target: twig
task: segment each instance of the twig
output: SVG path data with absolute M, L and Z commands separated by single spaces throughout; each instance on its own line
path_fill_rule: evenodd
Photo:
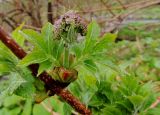
M 22 12 L 28 15 L 31 19 L 33 25 L 37 27 L 41 27 L 42 26 L 41 23 L 40 19 L 41 21 L 41 19 L 39 15 L 41 14 L 37 14 L 37 16 L 34 15 L 33 11 L 38 10 L 32 7 L 35 6 L 31 4 L 27 5 L 29 6 L 29 10 L 23 2 L 19 2 L 21 3 L 21 8 L 20 8 Z M 39 11 L 36 12 L 41 13 Z M 30 3 L 29 0 L 28 3 Z M 39 19 L 37 19 L 38 16 Z
M 126 9 L 126 8 L 121 1 L 122 0 L 115 0 L 124 8 L 122 9 Z
M 126 9 L 127 10 L 131 9 L 129 10 L 133 9 L 136 9 L 137 6 L 142 6 L 146 3 L 154 2 L 156 0 L 149 1 L 151 0 L 144 0 L 146 1 L 141 1 L 128 4 L 124 5 L 123 5 Z M 103 8 L 97 9 L 87 10 L 79 11 L 76 13 L 84 13 L 97 12 L 108 10 L 119 10 L 124 8 L 121 6 L 119 7 L 115 7 Z M 88 8 L 83 8 L 86 9 Z
M 12 21 L 12 24 L 13 22 L 16 27 L 17 25 L 17 23 L 14 18 L 13 20 L 13 17 L 8 17 L 9 20 Z
M 138 6 L 134 9 L 126 13 L 123 13 L 118 15 L 113 18 L 112 18 L 106 22 L 108 22 L 108 27 L 105 27 L 108 29 L 104 32 L 110 32 L 116 29 L 117 27 L 118 29 L 118 27 L 123 21 L 126 17 L 135 12 L 139 10 L 150 6 L 155 5 L 159 3 L 160 3 L 160 0 L 153 0 L 149 2 L 147 1 L 140 2 L 140 4 L 138 4 Z
M 102 3 L 112 15 L 113 16 L 115 16 L 114 12 L 111 10 L 109 5 L 102 0 L 100 0 Z
M 5 17 L 2 21 L 3 23 L 3 21 L 9 25 L 12 29 L 15 29 L 15 26 L 7 19 Z
M 53 20 L 52 7 L 52 2 L 50 0 L 48 3 L 48 22 L 52 23 L 53 24 L 54 23 Z
M 40 31 L 42 29 L 40 28 L 29 25 L 24 25 L 23 27 L 36 30 L 36 31 Z M 17 24 L 19 26 L 22 24 Z
M 33 0 L 33 4 L 35 4 L 32 6 L 35 6 L 36 15 L 38 16 L 36 16 L 37 22 L 38 22 L 40 26 L 37 27 L 40 27 L 42 26 L 41 14 L 41 10 L 40 10 L 42 6 L 40 3 L 40 1 L 38 0 L 35 1 Z
M 75 110 L 81 114 L 90 115 L 91 115 L 91 111 L 89 109 L 88 110 L 84 104 L 83 104 L 76 98 L 67 90 L 62 89 L 68 85 L 69 84 L 65 84 L 59 83 L 60 82 L 54 80 L 45 72 L 43 72 L 38 78 L 44 82 L 46 86 L 51 92 L 52 96 L 53 95 L 56 93 L 57 95 L 62 97 L 62 99 L 63 99 L 71 105 Z M 26 56 L 26 52 L 12 39 L 11 38 L 0 26 L 0 39 L 14 54 L 20 59 L 24 58 Z M 32 73 L 35 77 L 37 75 L 38 67 L 40 65 L 36 64 L 32 64 L 34 65 L 30 65 L 29 67 L 32 72 Z

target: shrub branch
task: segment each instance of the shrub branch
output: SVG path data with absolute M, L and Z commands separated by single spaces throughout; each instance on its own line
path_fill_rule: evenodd
M 81 114 L 87 115 L 91 115 L 91 111 L 89 109 L 88 110 L 84 104 L 83 104 L 67 90 L 64 89 L 68 84 L 61 83 L 57 81 L 56 81 L 49 76 L 46 72 L 43 72 L 38 78 L 45 83 L 46 88 L 51 91 L 51 95 L 57 94 L 59 96 L 69 104 L 78 112 Z M 8 33 L 3 30 L 1 26 L 0 29 L 0 39 L 14 54 L 20 59 L 24 58 L 25 57 L 27 53 L 10 37 Z M 39 65 L 37 64 L 33 64 L 29 66 L 29 68 L 32 72 L 32 73 L 35 77 L 37 74 L 38 69 Z

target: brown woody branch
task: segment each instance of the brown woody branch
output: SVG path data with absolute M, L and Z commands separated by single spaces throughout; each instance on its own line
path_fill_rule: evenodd
M 126 9 L 122 2 L 120 1 L 122 0 L 115 0 L 124 8 L 122 9 Z
M 5 19 L 2 20 L 2 21 L 9 25 L 12 29 L 15 29 L 15 27 L 9 20 Z
M 52 23 L 53 24 L 54 23 L 53 20 L 52 7 L 52 2 L 50 0 L 48 3 L 48 22 Z
M 114 7 L 105 8 L 107 7 L 103 8 L 96 9 L 86 10 L 76 12 L 78 13 L 86 13 L 99 12 L 107 10 L 122 10 L 123 8 L 124 6 L 125 8 L 125 10 L 132 10 L 137 8 L 137 6 L 140 7 L 138 6 L 142 6 L 143 8 L 144 4 L 148 3 L 146 4 L 152 4 L 154 2 L 159 2 L 159 0 L 151 0 L 153 1 L 147 0 L 142 0 L 144 1 L 140 1 L 128 4 L 124 4 L 122 8 L 122 6 Z M 83 8 L 86 9 L 88 8 Z
M 115 16 L 115 14 L 112 10 L 111 8 L 110 10 L 110 5 L 107 4 L 109 3 L 102 1 L 104 0 L 100 0 L 101 2 L 107 9 L 112 15 L 113 16 Z
M 43 72 L 39 77 L 39 79 L 43 81 L 49 90 L 51 91 L 52 95 L 57 94 L 59 96 L 71 105 L 75 110 L 81 114 L 87 115 L 91 115 L 91 111 L 89 109 L 88 110 L 84 104 L 83 104 L 76 98 L 67 90 L 63 89 L 69 84 L 63 84 L 58 82 L 54 80 L 45 72 Z M 8 34 L 9 33 L 6 33 L 0 26 L 0 39 L 14 54 L 20 59 L 24 58 L 26 56 L 26 52 L 12 39 L 11 38 Z M 32 72 L 32 73 L 35 77 L 37 75 L 38 67 L 40 65 L 36 64 L 32 64 L 34 65 L 30 65 L 29 67 Z
M 108 23 L 108 24 L 106 28 L 107 28 L 104 33 L 109 32 L 111 32 L 118 28 L 119 26 L 123 21 L 123 20 L 127 19 L 125 18 L 127 17 L 131 14 L 135 13 L 135 12 L 140 10 L 141 9 L 154 5 L 159 4 L 160 2 L 160 0 L 151 0 L 153 1 L 146 0 L 148 1 L 144 1 L 138 2 L 133 4 L 133 8 L 136 4 L 136 7 L 135 8 L 130 10 L 128 8 L 129 11 L 125 13 L 119 14 L 112 18 L 108 20 L 105 21 Z

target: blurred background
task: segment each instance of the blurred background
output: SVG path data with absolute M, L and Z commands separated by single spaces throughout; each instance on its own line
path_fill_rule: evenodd
M 123 27 L 127 25 L 129 25 L 129 30 L 134 31 L 138 29 L 138 30 L 143 28 L 147 31 L 150 29 L 155 28 L 159 25 L 160 19 L 159 21 L 160 15 L 159 0 L 151 0 L 153 1 L 147 0 L 86 0 L 51 0 L 0 0 L 0 24 L 10 32 L 16 28 L 18 26 L 24 22 L 25 22 L 25 27 L 39 30 L 47 21 L 52 21 L 53 24 L 60 16 L 69 11 L 74 11 L 81 15 L 86 21 L 86 22 L 90 22 L 91 20 L 95 20 L 98 22 L 102 29 L 102 33 L 107 32 L 111 32 L 115 30 Z M 127 37 L 128 36 L 122 35 L 125 30 L 124 30 L 119 37 L 120 38 L 127 39 Z M 141 27 L 135 25 L 137 24 L 142 24 Z M 133 38 L 134 35 L 129 38 L 134 39 Z M 137 27 L 132 27 L 135 26 Z
M 85 18 L 88 22 L 92 20 L 93 19 L 97 21 L 102 27 L 105 31 L 106 27 L 108 27 L 111 22 L 117 18 L 120 20 L 122 19 L 124 23 L 121 23 L 121 27 L 122 26 L 126 24 L 135 22 L 146 23 L 158 23 L 160 18 L 159 13 L 159 1 L 157 0 L 151 0 L 153 1 L 145 0 L 86 0 L 54 0 L 0 0 L 0 24 L 5 27 L 9 30 L 13 30 L 14 29 L 23 22 L 25 22 L 26 26 L 26 27 L 35 28 L 35 27 L 39 28 L 45 23 L 48 21 L 48 15 L 52 14 L 52 20 L 53 22 L 66 12 L 72 10 L 76 12 Z

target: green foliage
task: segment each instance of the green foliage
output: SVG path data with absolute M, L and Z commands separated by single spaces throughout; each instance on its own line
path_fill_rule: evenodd
M 31 114 L 36 115 L 50 114 L 43 105 L 53 109 L 53 111 L 64 115 L 76 114 L 74 110 L 66 103 L 59 100 L 59 97 L 55 97 L 47 98 L 47 94 L 45 91 L 44 85 L 41 81 L 34 79 L 30 72 L 26 67 L 31 64 L 38 63 L 39 65 L 38 76 L 44 71 L 51 72 L 54 76 L 61 75 L 65 73 L 73 71 L 74 75 L 78 70 L 78 79 L 69 85 L 68 89 L 90 109 L 94 115 L 102 115 L 100 114 L 109 115 L 159 115 L 160 107 L 159 105 L 153 108 L 151 106 L 157 99 L 160 95 L 159 80 L 160 72 L 159 74 L 160 66 L 159 57 L 160 49 L 160 40 L 156 38 L 152 38 L 151 35 L 139 36 L 140 38 L 135 41 L 128 41 L 124 40 L 116 43 L 114 42 L 117 36 L 116 34 L 107 33 L 100 38 L 100 29 L 96 22 L 92 22 L 88 27 L 86 36 L 81 40 L 75 41 L 73 27 L 67 29 L 70 30 L 58 39 L 56 37 L 53 25 L 48 22 L 42 29 L 40 33 L 32 30 L 21 30 L 22 25 L 13 32 L 13 36 L 16 41 L 25 48 L 24 43 L 24 39 L 31 44 L 28 44 L 33 48 L 30 48 L 28 55 L 23 60 L 19 60 L 0 42 L 0 75 L 3 77 L 0 77 L 0 97 L 1 103 L 0 110 L 0 114 L 9 115 L 16 115 L 18 114 L 27 115 Z M 126 34 L 134 34 L 135 37 L 142 34 L 137 31 L 132 33 L 128 32 Z M 35 104 L 35 101 L 39 102 L 43 100 L 43 104 Z M 65 40 L 64 36 L 69 36 Z M 36 97 L 37 99 L 32 100 Z M 11 95 L 13 96 L 6 96 Z
M 49 23 L 48 23 L 42 28 L 41 33 L 31 30 L 24 30 L 20 32 L 21 35 L 34 45 L 34 49 L 27 56 L 21 60 L 19 64 L 21 67 L 31 65 L 29 64 L 39 63 L 40 65 L 38 72 L 38 75 L 42 73 L 44 71 L 52 71 L 53 68 L 58 67 L 63 67 L 67 69 L 74 69 L 78 70 L 82 67 L 83 69 L 83 67 L 87 69 L 93 73 L 96 73 L 98 70 L 98 62 L 104 60 L 105 56 L 106 58 L 105 52 L 109 46 L 109 45 L 113 43 L 117 35 L 113 34 L 106 34 L 101 38 L 99 38 L 100 30 L 99 26 L 96 22 L 92 22 L 88 27 L 88 31 L 86 36 L 84 40 L 77 42 L 73 42 L 73 40 L 69 42 L 61 36 L 63 38 L 59 39 L 56 39 L 56 37 L 54 34 L 54 30 L 53 26 Z M 74 32 L 70 32 L 74 29 L 72 25 L 71 27 L 67 33 L 68 39 L 73 39 L 71 36 L 73 36 Z M 56 80 L 60 80 L 55 74 L 51 74 L 52 77 Z M 97 56 L 101 54 L 101 57 Z M 48 72 L 51 73 L 53 72 Z M 65 81 L 60 81 L 63 82 Z
M 154 38 L 158 38 L 160 37 L 160 33 L 159 33 L 160 31 L 159 24 L 153 23 L 149 23 L 149 24 L 141 22 L 134 22 L 130 23 L 121 28 L 118 34 L 118 38 L 122 39 L 127 40 L 135 41 L 136 40 L 136 36 L 137 37 L 145 39 L 150 37 Z
M 0 96 L 2 102 L 4 97 L 5 99 L 5 96 L 10 95 L 11 95 L 17 91 L 19 87 L 19 91 L 20 90 L 23 90 L 20 87 L 21 87 L 25 84 L 32 84 L 34 80 L 28 69 L 24 68 L 20 68 L 15 65 L 18 63 L 18 59 L 1 43 L 1 46 L 0 51 L 1 49 L 0 58 L 0 62 L 2 67 L 3 67 L 0 71 L 1 75 L 3 75 L 7 77 L 5 78 L 9 80 L 7 81 L 5 86 L 2 87 L 3 90 L 0 90 L 1 91 L 1 95 Z M 26 88 L 30 87 L 31 89 L 32 87 L 32 86 L 29 86 L 27 87 Z M 31 94 L 27 91 L 25 93 Z
M 137 114 L 146 113 L 152 109 L 149 108 L 154 101 L 156 100 L 156 96 L 157 96 L 154 90 L 154 83 L 150 82 L 144 84 L 139 82 L 139 81 L 136 77 L 132 76 L 126 76 L 118 77 L 118 78 L 115 76 L 110 79 L 106 77 L 101 77 L 101 81 L 96 80 L 94 77 L 88 76 L 88 78 L 82 77 L 70 86 L 70 90 L 75 94 L 87 105 L 92 109 L 93 113 L 98 115 L 102 113 L 104 114 L 115 115 L 115 114 L 122 115 L 126 115 Z
M 24 40 L 25 40 L 23 36 L 19 34 L 19 32 L 23 27 L 24 23 L 23 23 L 13 31 L 11 35 L 16 42 L 22 47 L 24 46 Z
M 7 96 L 15 94 L 26 98 L 31 98 L 31 94 L 32 96 L 35 92 L 35 88 L 33 82 L 34 84 L 34 79 L 30 72 L 27 68 L 22 67 L 18 67 L 17 65 L 19 62 L 19 61 L 15 55 L 4 45 L 0 41 L 0 75 L 4 77 L 2 77 L 2 81 L 0 81 L 0 83 L 1 83 L 5 84 L 1 86 L 0 91 L 0 101 L 1 105 L 3 103 L 3 99 Z M 24 40 L 20 40 L 19 31 L 22 27 L 20 26 L 12 33 L 14 38 L 15 37 L 17 36 L 17 39 L 14 39 L 21 45 L 23 45 Z

